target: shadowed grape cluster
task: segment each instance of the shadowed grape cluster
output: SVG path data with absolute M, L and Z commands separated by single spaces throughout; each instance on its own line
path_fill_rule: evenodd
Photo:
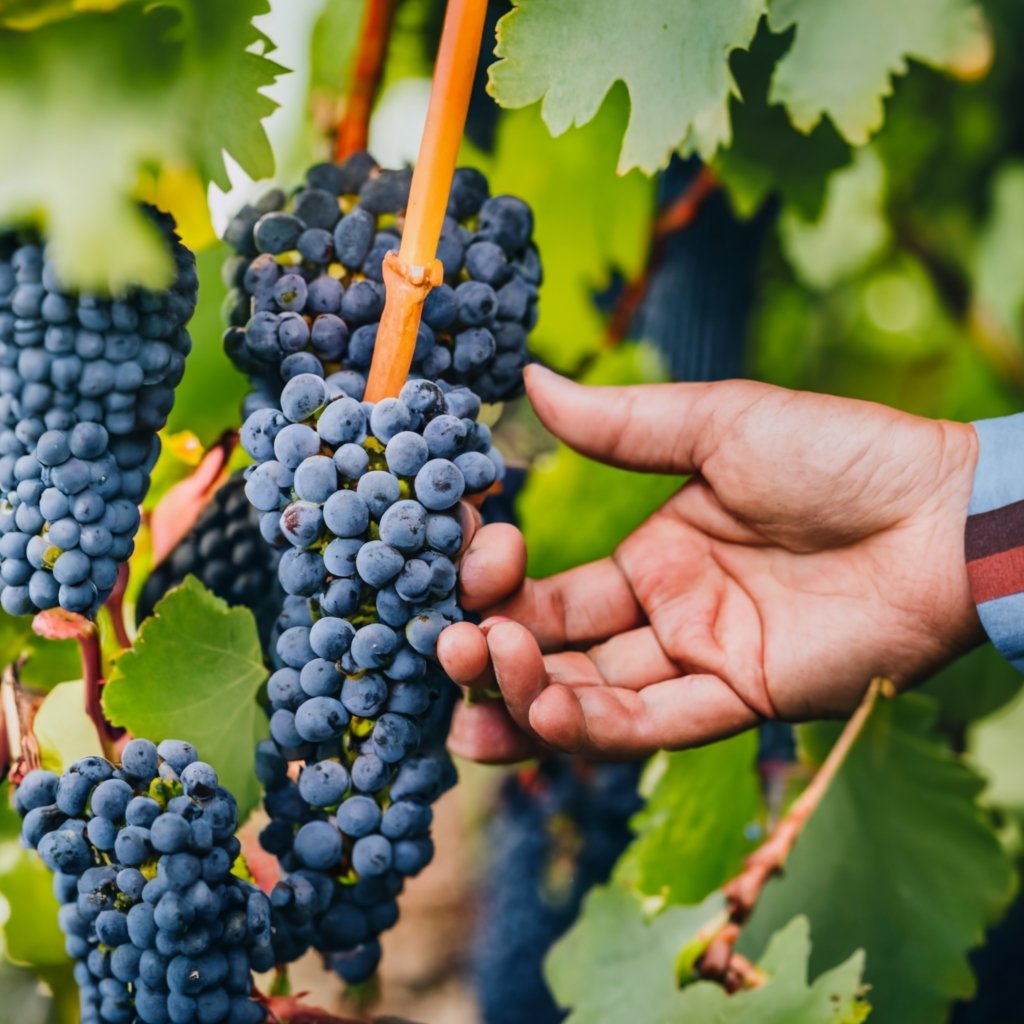
M 273 967 L 270 902 L 263 893 L 231 873 L 241 847 L 234 835 L 238 822 L 236 801 L 187 742 L 168 740 L 158 746 L 137 738 L 125 745 L 120 768 L 97 756 L 75 761 L 62 776 L 39 770 L 28 774 L 16 791 L 15 806 L 23 818 L 22 837 L 54 874 L 54 890 L 60 904 L 59 919 L 80 991 L 82 1024 L 254 1024 L 265 1019 L 265 1009 L 252 998 L 251 972 Z
M 240 473 L 232 476 L 216 491 L 188 534 L 178 543 L 168 557 L 151 572 L 143 588 L 137 604 L 137 618 L 139 623 L 152 614 L 155 606 L 168 591 L 182 583 L 187 575 L 194 575 L 215 595 L 230 604 L 248 607 L 253 612 L 262 641 L 266 647 L 284 596 L 277 581 L 277 566 L 281 551 L 276 547 L 268 547 L 261 538 L 259 513 L 249 504 L 244 492 L 245 481 Z
M 636 790 L 644 762 L 594 765 L 572 757 L 548 756 L 535 767 L 506 777 L 488 823 L 486 840 L 487 860 L 472 952 L 473 974 L 484 1024 L 556 1024 L 568 1015 L 556 1005 L 545 981 L 543 967 L 548 951 L 577 918 L 582 901 L 591 888 L 607 881 L 613 867 L 632 837 L 628 822 L 643 804 Z
M 289 199 L 278 189 L 239 211 L 224 236 L 238 253 L 224 265 L 233 303 L 224 348 L 257 389 L 246 401 L 246 414 L 259 407 L 274 407 L 283 383 L 301 373 L 313 373 L 336 383 L 355 398 L 361 398 L 385 299 L 382 265 L 385 253 L 398 248 L 411 179 L 410 170 L 382 170 L 363 152 L 338 165 L 322 164 L 309 169 L 306 185 Z M 424 306 L 411 375 L 470 386 L 486 402 L 500 401 L 520 391 L 527 335 L 536 322 L 541 266 L 532 240 L 533 216 L 527 204 L 513 196 L 490 196 L 486 178 L 473 168 L 457 169 L 437 253 L 444 266 L 445 283 L 431 291 Z
M 148 489 L 150 473 L 159 453 L 158 431 L 165 424 L 191 343 L 185 327 L 196 307 L 197 281 L 193 255 L 178 242 L 170 217 L 151 212 L 165 238 L 177 272 L 172 286 L 163 293 L 133 289 L 114 299 L 74 293 L 63 287 L 40 239 L 31 235 L 0 234 L 0 606 L 13 615 L 59 607 L 92 615 L 113 590 L 119 564 L 131 555 L 139 522 L 138 505 Z

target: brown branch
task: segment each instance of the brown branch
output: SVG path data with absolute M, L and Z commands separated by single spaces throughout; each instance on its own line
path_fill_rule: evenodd
M 665 260 L 668 238 L 692 224 L 707 198 L 717 190 L 719 184 L 714 172 L 704 165 L 678 197 L 658 213 L 652 222 L 647 260 L 641 273 L 626 285 L 611 315 L 607 330 L 609 344 L 618 345 L 627 337 L 630 325 L 647 294 L 654 276 Z
M 734 948 L 744 924 L 749 918 L 769 879 L 782 871 L 791 852 L 804 827 L 820 804 L 861 733 L 880 694 L 891 696 L 895 691 L 891 681 L 877 677 L 870 684 L 864 697 L 814 777 L 765 842 L 747 858 L 743 871 L 724 887 L 727 905 L 724 915 L 719 915 L 702 930 L 708 944 L 697 966 L 702 977 L 719 980 L 729 989 L 738 982 L 746 985 L 759 982 L 746 960 L 738 959 Z
M 0 723 L 3 727 L 3 744 L 6 755 L 5 760 L 0 765 L 0 780 L 9 773 L 10 781 L 16 786 L 31 771 L 41 767 L 40 750 L 33 731 L 34 719 L 44 698 L 43 694 L 27 690 L 20 681 L 18 664 L 6 666 L 0 679 Z
M 339 162 L 356 152 L 367 149 L 369 122 L 382 77 L 394 18 L 394 0 L 366 0 L 359 41 L 348 90 L 336 128 L 334 144 L 334 159 Z

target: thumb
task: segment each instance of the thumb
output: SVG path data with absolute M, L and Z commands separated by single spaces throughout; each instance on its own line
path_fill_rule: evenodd
M 693 473 L 699 471 L 703 460 L 711 453 L 722 430 L 771 387 L 747 381 L 637 385 L 620 387 L 581 386 L 534 363 L 526 368 L 525 378 L 528 395 L 541 422 L 559 439 L 586 456 L 619 467 L 666 473 Z

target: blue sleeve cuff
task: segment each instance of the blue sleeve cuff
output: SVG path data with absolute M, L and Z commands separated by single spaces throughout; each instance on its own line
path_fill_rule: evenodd
M 965 533 L 965 555 L 970 583 L 981 621 L 992 643 L 1019 671 L 1024 671 L 1024 413 L 1006 417 L 979 421 L 973 424 L 979 440 L 979 452 Z

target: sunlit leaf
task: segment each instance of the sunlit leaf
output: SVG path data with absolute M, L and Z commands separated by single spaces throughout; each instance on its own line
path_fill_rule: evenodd
M 111 723 L 157 742 L 167 738 L 186 739 L 218 772 L 222 784 L 236 796 L 243 819 L 259 800 L 259 789 L 252 765 L 254 744 L 267 733 L 267 721 L 255 698 L 267 674 L 252 613 L 243 607 L 230 608 L 190 575 L 182 585 L 170 591 L 143 625 L 133 648 L 119 659 L 103 693 L 103 706 Z
M 871 986 L 874 1024 L 935 1024 L 946 1020 L 951 1001 L 971 996 L 974 982 L 966 953 L 983 941 L 984 930 L 1006 906 L 1013 891 L 1012 865 L 977 802 L 985 782 L 954 756 L 933 730 L 934 704 L 917 695 L 881 702 L 794 848 L 782 876 L 768 884 L 741 939 L 741 950 L 756 957 L 772 933 L 799 912 L 808 916 L 815 939 L 810 968 L 817 971 L 863 948 L 869 952 L 864 978 Z M 804 726 L 804 738 L 816 760 L 839 730 L 836 725 Z
M 771 101 L 784 103 L 796 127 L 810 132 L 825 114 L 851 143 L 862 144 L 881 126 L 884 116 L 883 99 L 892 92 L 892 76 L 905 73 L 910 57 L 937 66 L 952 64 L 963 51 L 974 46 L 981 29 L 979 9 L 969 0 L 901 0 L 896 4 L 883 0 L 771 0 L 768 17 L 773 30 L 780 32 L 796 27 L 792 48 L 780 61 L 772 81 Z
M 624 4 L 614 0 L 579 0 L 555 3 L 538 0 L 517 0 L 514 9 L 499 22 L 496 53 L 500 60 L 490 68 L 490 90 L 501 105 L 516 108 L 542 101 L 542 117 L 556 137 L 572 126 L 590 122 L 615 82 L 624 81 L 630 97 L 630 117 L 619 160 L 620 172 L 638 167 L 650 174 L 664 166 L 674 151 L 710 156 L 730 138 L 728 99 L 734 86 L 727 61 L 732 50 L 749 46 L 766 0 L 720 0 L 712 5 L 695 0 L 652 0 L 639 4 Z

